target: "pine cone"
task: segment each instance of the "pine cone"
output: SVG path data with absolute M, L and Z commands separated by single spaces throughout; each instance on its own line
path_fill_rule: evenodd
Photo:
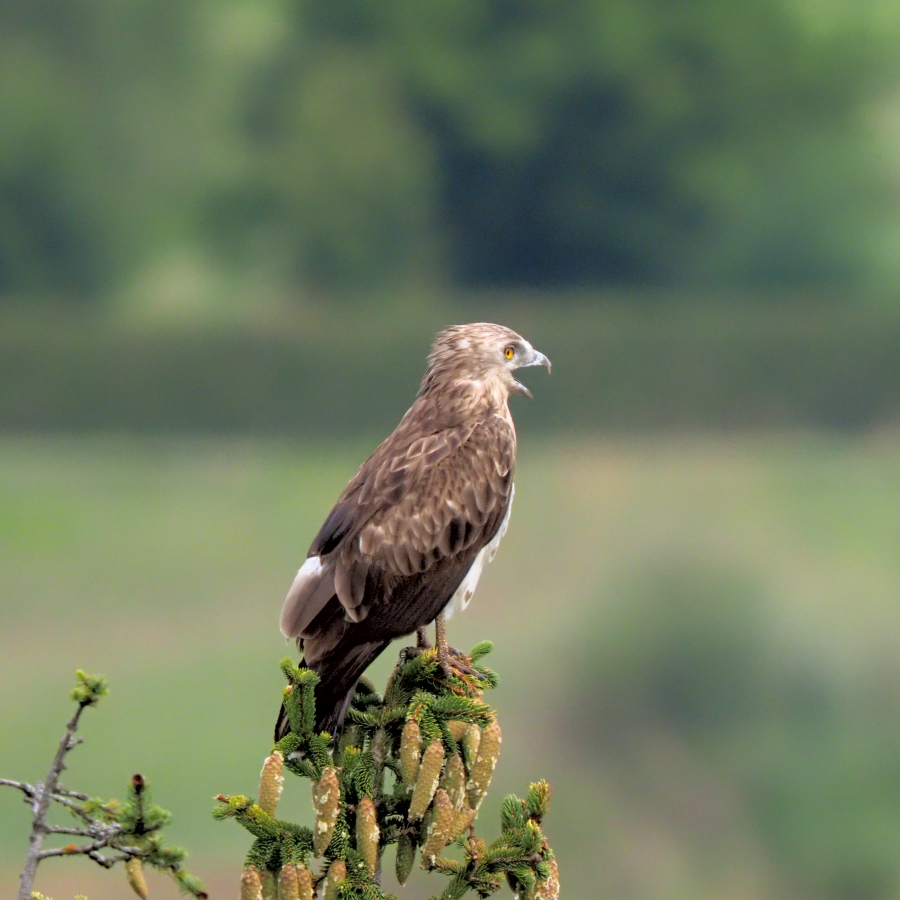
M 316 855 L 321 856 L 327 848 L 331 840 L 340 809 L 340 790 L 338 778 L 335 769 L 327 766 L 323 771 L 320 780 L 313 783 L 313 803 L 316 815 L 316 819 L 313 842 Z
M 469 803 L 471 807 L 477 811 L 487 792 L 499 756 L 502 739 L 502 735 L 498 721 L 494 720 L 481 734 L 477 755 L 471 770 L 470 778 L 467 786 Z
M 411 822 L 421 818 L 425 813 L 433 797 L 438 784 L 444 759 L 444 753 L 443 742 L 437 738 L 426 750 L 422 756 L 409 810 L 409 818 Z
M 356 827 L 356 844 L 357 850 L 365 862 L 370 877 L 374 877 L 377 869 L 379 839 L 380 835 L 374 803 L 370 797 L 363 797 L 357 808 Z

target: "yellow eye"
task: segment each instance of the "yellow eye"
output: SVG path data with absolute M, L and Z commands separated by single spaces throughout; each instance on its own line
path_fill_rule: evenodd
M 511 360 L 516 352 L 512 346 L 507 346 L 504 351 L 504 355 L 507 360 Z

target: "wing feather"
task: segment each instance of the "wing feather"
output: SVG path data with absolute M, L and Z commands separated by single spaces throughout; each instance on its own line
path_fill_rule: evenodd
M 341 558 L 335 567 L 334 590 L 341 604 L 348 610 L 354 610 L 362 604 L 364 598 L 366 581 L 369 565 L 365 557 L 357 555 L 348 559 Z
M 509 503 L 514 462 L 515 435 L 507 421 L 498 416 L 464 429 L 450 430 L 418 439 L 409 447 L 416 450 L 405 457 L 403 500 L 397 503 L 383 503 L 361 528 L 357 552 L 368 557 L 389 575 L 404 577 L 424 572 L 444 558 L 451 558 L 476 544 L 482 546 L 488 543 L 498 528 Z
M 313 658 L 349 627 L 361 629 L 360 640 L 381 640 L 399 636 L 433 620 L 458 588 L 479 554 L 496 536 L 510 503 L 515 455 L 515 434 L 510 421 L 494 414 L 484 419 L 426 433 L 414 431 L 424 423 L 408 416 L 364 464 L 342 494 L 313 543 L 308 560 L 292 586 L 282 611 L 282 629 L 286 635 L 303 637 L 304 654 Z
M 331 565 L 322 562 L 319 556 L 309 557 L 298 572 L 283 604 L 280 622 L 281 632 L 288 638 L 300 636 L 334 595 L 334 573 Z

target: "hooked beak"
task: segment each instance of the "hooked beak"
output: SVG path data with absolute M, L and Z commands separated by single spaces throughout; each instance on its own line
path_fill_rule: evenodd
M 549 374 L 552 370 L 552 365 L 550 360 L 543 354 L 535 350 L 531 361 L 526 365 L 531 366 L 542 366 L 546 368 Z
M 549 359 L 543 354 L 538 351 L 533 350 L 529 361 L 521 364 L 518 368 L 537 366 L 544 366 L 550 374 L 552 369 L 552 365 Z M 531 391 L 525 386 L 517 381 L 513 381 L 516 391 L 531 399 L 533 398 Z

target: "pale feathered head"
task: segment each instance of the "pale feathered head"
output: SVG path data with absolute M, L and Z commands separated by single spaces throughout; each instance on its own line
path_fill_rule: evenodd
M 474 323 L 450 327 L 438 333 L 433 344 L 421 389 L 422 393 L 465 380 L 487 384 L 500 384 L 508 393 L 515 392 L 531 397 L 530 391 L 511 374 L 518 368 L 541 365 L 551 371 L 551 363 L 546 356 L 533 348 L 530 343 L 511 329 L 491 323 Z

